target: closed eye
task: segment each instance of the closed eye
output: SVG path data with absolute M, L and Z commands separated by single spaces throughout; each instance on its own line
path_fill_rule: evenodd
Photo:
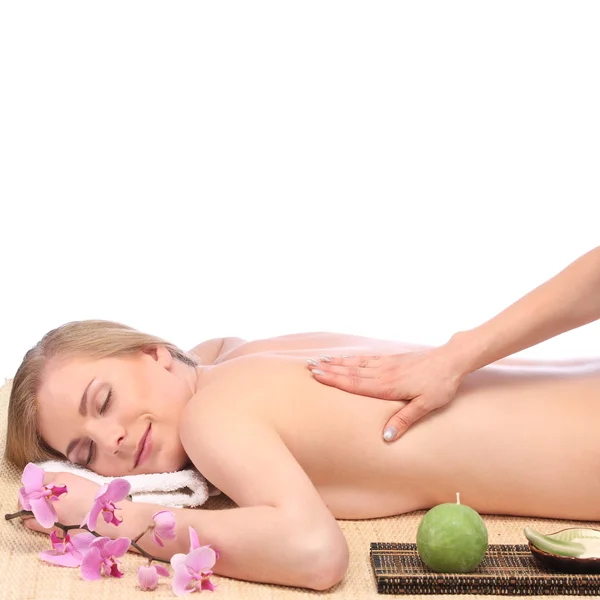
M 89 466 L 93 460 L 95 455 L 95 445 L 93 441 L 90 441 L 88 456 L 85 462 L 85 466 Z M 112 388 L 108 393 L 105 401 L 99 411 L 99 414 L 104 414 L 109 407 L 111 403 L 112 399 Z
M 108 393 L 106 399 L 101 408 L 98 414 L 102 414 L 107 410 L 111 403 L 112 397 L 112 388 Z
M 89 447 L 88 457 L 85 463 L 83 464 L 88 467 L 91 463 L 93 459 L 95 454 L 94 449 L 95 451 L 95 445 L 93 441 L 91 441 Z

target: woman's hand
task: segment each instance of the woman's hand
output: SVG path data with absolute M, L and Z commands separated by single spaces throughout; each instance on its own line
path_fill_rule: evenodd
M 63 494 L 52 504 L 58 516 L 58 522 L 64 525 L 78 525 L 82 523 L 86 514 L 90 511 L 96 495 L 101 486 L 83 477 L 67 472 L 46 472 L 44 476 L 44 486 L 53 483 L 67 485 L 67 493 Z M 32 516 L 21 517 L 25 525 L 30 529 L 49 534 L 53 528 L 44 528 Z
M 383 436 L 386 441 L 394 441 L 404 434 L 410 426 L 433 410 L 445 405 L 453 399 L 463 377 L 462 373 L 456 368 L 453 354 L 444 346 L 436 348 L 385 356 L 363 356 L 336 358 L 322 357 L 317 364 L 308 363 L 315 379 L 320 382 L 356 394 L 391 400 L 404 400 L 410 402 L 386 422 Z

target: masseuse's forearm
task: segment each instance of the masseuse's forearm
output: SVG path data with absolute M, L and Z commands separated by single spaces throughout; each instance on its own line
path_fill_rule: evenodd
M 570 330 L 600 319 L 600 246 L 576 260 L 555 276 L 526 295 L 493 318 L 476 328 L 455 334 L 446 346 L 456 358 L 458 369 L 463 375 Z
M 338 557 L 327 543 L 328 535 L 344 537 L 335 523 L 336 530 L 324 535 L 322 529 L 313 526 L 308 520 L 296 519 L 281 509 L 267 506 L 219 510 L 169 508 L 175 515 L 177 540 L 165 541 L 164 549 L 154 544 L 149 534 L 140 539 L 138 543 L 144 550 L 161 559 L 169 560 L 174 553 L 189 553 L 189 539 L 188 526 L 196 530 L 201 545 L 209 545 L 221 554 L 213 571 L 220 575 L 247 580 L 321 589 L 326 589 L 340 579 L 335 570 L 338 565 L 345 565 L 344 556 Z M 165 507 L 147 503 L 124 502 L 119 515 L 124 521 L 118 528 L 111 527 L 111 537 L 135 537 L 150 524 L 152 515 Z

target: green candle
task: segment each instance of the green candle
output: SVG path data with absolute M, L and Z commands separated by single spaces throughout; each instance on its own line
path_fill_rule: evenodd
M 419 555 L 425 564 L 437 572 L 454 573 L 465 573 L 473 571 L 481 562 L 488 547 L 488 535 L 486 526 L 480 515 L 470 507 L 460 504 L 460 497 L 457 493 L 457 502 L 441 504 L 428 511 L 420 523 L 417 534 L 417 547 Z

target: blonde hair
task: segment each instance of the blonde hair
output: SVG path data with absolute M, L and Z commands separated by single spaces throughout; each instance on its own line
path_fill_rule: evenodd
M 158 337 L 144 333 L 122 324 L 115 322 L 100 320 L 86 320 L 67 323 L 49 332 L 31 349 L 27 352 L 14 377 L 9 402 L 7 436 L 5 451 L 5 458 L 21 469 L 29 462 L 36 462 L 51 459 L 64 459 L 64 456 L 46 444 L 39 433 L 37 418 L 37 397 L 48 361 L 55 358 L 86 357 L 97 359 L 118 356 L 131 355 L 161 345 L 165 347 L 174 358 L 192 367 L 197 364 L 194 358 L 173 345 Z

